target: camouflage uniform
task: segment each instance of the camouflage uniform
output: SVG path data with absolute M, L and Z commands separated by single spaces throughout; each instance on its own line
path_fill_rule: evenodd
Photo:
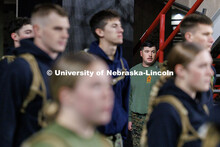
M 146 114 L 140 114 L 132 112 L 131 111 L 132 125 L 132 133 L 133 143 L 133 147 L 139 147 L 140 145 L 140 139 L 143 128 L 143 126 L 145 123 L 146 118 Z

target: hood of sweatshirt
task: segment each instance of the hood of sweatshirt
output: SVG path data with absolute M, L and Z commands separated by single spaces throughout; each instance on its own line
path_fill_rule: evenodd
M 194 99 L 185 92 L 176 86 L 174 82 L 174 79 L 169 79 L 160 89 L 158 93 L 158 96 L 165 95 L 172 95 L 180 99 L 181 100 L 188 101 L 186 102 L 192 103 L 196 103 L 194 102 L 204 104 L 206 103 L 206 99 L 204 94 L 203 96 L 200 92 L 197 92 L 196 97 L 195 99 Z
M 14 49 L 13 52 L 14 55 L 18 56 L 22 54 L 29 53 L 35 56 L 36 58 L 44 61 L 50 65 L 55 61 L 50 57 L 50 56 L 35 45 L 33 41 L 33 38 L 29 39 L 25 39 L 20 41 L 21 46 L 17 48 Z
M 122 46 L 120 45 L 118 46 L 115 54 L 114 59 L 113 61 L 109 59 L 109 58 L 105 53 L 99 46 L 99 42 L 97 41 L 95 41 L 91 43 L 89 51 L 90 53 L 95 54 L 104 59 L 108 64 L 114 62 L 118 62 L 122 57 Z

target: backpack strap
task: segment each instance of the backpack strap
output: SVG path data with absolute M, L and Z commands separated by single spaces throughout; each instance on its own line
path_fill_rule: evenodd
M 37 62 L 33 55 L 32 55 L 28 53 L 27 54 L 23 54 L 19 56 L 24 59 L 29 63 L 30 67 L 30 68 L 32 72 L 33 77 L 32 82 L 30 87 L 29 92 L 27 96 L 24 100 L 22 106 L 20 110 L 23 113 L 25 113 L 25 110 L 29 103 L 35 99 L 36 95 L 39 95 L 43 100 L 43 104 L 45 104 L 47 100 L 46 86 L 45 85 L 44 80 L 41 73 Z
M 205 104 L 204 103 L 203 108 L 204 110 L 209 117 L 209 110 L 207 105 Z
M 213 124 L 209 124 L 208 126 L 208 130 L 206 136 L 203 141 L 202 143 L 202 147 L 217 147 L 220 143 L 220 132 L 216 125 L 212 123 Z
M 118 77 L 112 79 L 112 85 L 114 85 L 119 81 L 124 79 L 125 77 L 125 76 L 123 73 L 122 76 L 118 76 Z M 127 71 L 124 65 L 122 58 L 120 60 L 122 67 L 122 72 L 126 72 Z
M 182 131 L 180 135 L 177 147 L 181 147 L 183 146 L 185 142 L 189 142 L 194 140 L 201 139 L 197 132 L 193 127 L 190 122 L 188 115 L 188 112 L 181 102 L 175 97 L 171 95 L 164 95 L 166 96 L 157 97 L 159 98 L 155 99 L 155 105 L 158 105 L 160 103 L 168 103 L 174 107 L 178 113 L 180 117 L 182 126 Z
M 73 146 L 69 144 L 65 139 L 60 137 L 57 135 L 53 133 L 43 133 L 36 135 L 31 138 L 22 144 L 22 147 L 31 147 L 35 144 L 40 142 L 41 144 L 41 142 L 54 147 L 71 147 Z
M 177 112 L 179 114 L 182 126 L 182 131 L 179 138 L 178 142 L 177 147 L 181 147 L 185 144 L 184 143 L 199 139 L 201 139 L 197 132 L 193 127 L 190 122 L 190 121 L 188 117 L 188 112 L 187 110 L 179 100 L 175 97 L 171 95 L 163 95 L 165 96 L 161 96 L 152 100 L 152 102 L 150 105 L 151 110 L 148 114 L 146 120 L 149 120 L 149 117 L 153 111 L 153 110 L 158 104 L 163 103 L 167 103 L 174 107 L 174 108 Z M 147 137 L 146 139 L 147 130 L 145 126 L 144 129 L 142 133 L 142 146 L 147 146 Z
M 17 56 L 11 55 L 4 55 L 6 56 L 2 56 L 1 59 L 2 60 L 7 59 L 7 62 L 10 63 L 14 61 L 16 57 Z

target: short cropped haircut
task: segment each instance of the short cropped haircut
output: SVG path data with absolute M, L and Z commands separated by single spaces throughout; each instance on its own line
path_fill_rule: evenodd
M 97 28 L 104 29 L 104 28 L 107 23 L 106 21 L 112 19 L 116 18 L 120 19 L 120 15 L 115 11 L 111 10 L 104 10 L 100 11 L 94 15 L 93 16 L 90 20 L 90 24 L 91 30 L 94 35 L 98 40 L 99 38 L 99 37 L 96 33 L 95 31 Z
M 184 39 L 186 38 L 184 37 L 186 32 L 192 32 L 199 24 L 203 24 L 212 26 L 213 24 L 212 20 L 208 17 L 206 15 L 200 14 L 191 14 L 187 16 L 183 19 L 183 20 L 180 26 L 180 31 L 183 38 Z
M 186 68 L 188 64 L 189 64 L 194 60 L 196 55 L 198 55 L 201 51 L 206 50 L 203 47 L 198 44 L 190 42 L 180 42 L 182 43 L 177 43 L 171 50 L 169 54 L 167 59 L 168 61 L 168 70 L 173 71 L 175 75 L 175 67 L 178 63 L 179 64 Z
M 56 4 L 52 4 L 48 3 L 49 4 L 42 4 L 36 5 L 32 12 L 31 17 L 31 23 L 33 24 L 37 23 L 35 22 L 37 17 L 38 19 L 39 17 L 42 18 L 46 17 L 51 13 L 53 12 L 63 17 L 68 17 L 68 15 L 64 9 L 60 6 Z
M 143 48 L 146 47 L 151 47 L 149 48 L 154 47 L 156 48 L 156 46 L 152 41 L 147 41 L 143 43 L 140 49 L 141 50 L 145 49 Z M 156 49 L 156 50 L 157 50 L 158 49 Z
M 11 21 L 9 27 L 9 31 L 10 35 L 12 33 L 18 33 L 19 30 L 25 25 L 31 24 L 30 19 L 26 17 L 20 17 L 16 18 L 16 19 Z

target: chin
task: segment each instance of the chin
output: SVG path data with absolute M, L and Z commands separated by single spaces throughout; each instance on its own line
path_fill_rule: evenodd
M 61 47 L 63 48 L 59 47 L 61 48 L 57 48 L 56 51 L 57 52 L 64 52 L 65 48 Z
M 117 44 L 123 44 L 123 40 L 119 41 L 118 40 Z
M 111 119 L 109 118 L 103 118 L 98 120 L 97 118 L 97 125 L 105 125 L 109 123 Z
M 211 87 L 207 86 L 200 89 L 201 92 L 205 92 L 209 90 L 209 88 Z

